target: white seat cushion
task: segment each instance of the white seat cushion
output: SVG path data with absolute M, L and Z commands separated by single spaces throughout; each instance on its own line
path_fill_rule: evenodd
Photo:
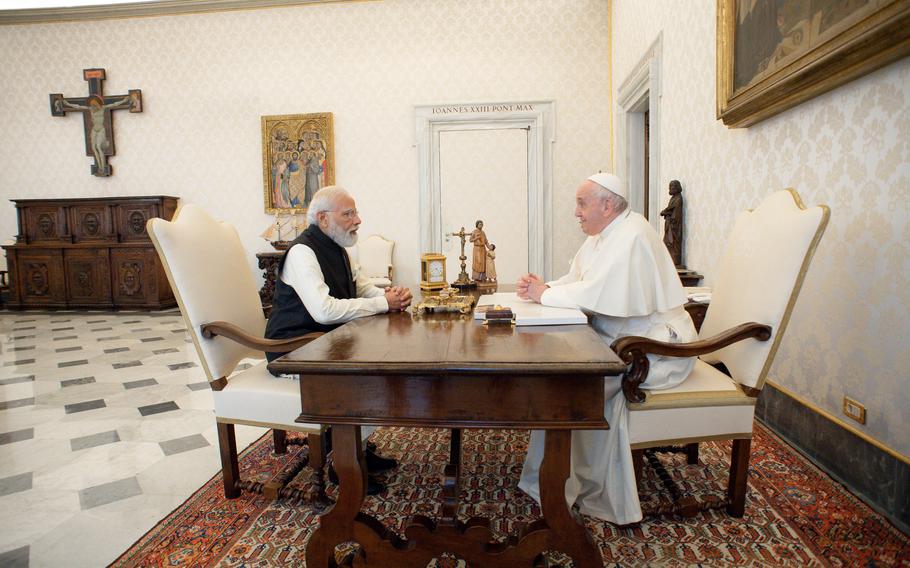
M 301 412 L 301 396 L 298 380 L 272 376 L 266 368 L 267 363 L 264 361 L 229 378 L 227 386 L 222 391 L 213 391 L 216 419 L 221 422 L 250 424 L 296 431 L 320 431 L 320 425 L 294 422 Z
M 685 381 L 673 388 L 657 391 L 646 391 L 647 397 L 645 403 L 629 404 L 630 440 L 633 448 L 637 448 L 702 440 L 751 437 L 755 398 L 747 396 L 731 378 L 698 359 L 693 371 Z

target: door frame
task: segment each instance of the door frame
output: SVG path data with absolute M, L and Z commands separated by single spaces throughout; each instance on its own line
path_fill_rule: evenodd
M 555 101 L 531 101 L 525 102 L 440 104 L 415 106 L 416 132 L 416 144 L 418 151 L 420 252 L 438 252 L 443 250 L 443 235 L 441 203 L 440 133 L 444 131 L 460 131 L 502 129 L 526 129 L 528 133 L 527 167 L 528 193 L 528 266 L 530 271 L 549 277 L 552 257 L 552 148 L 555 141 Z
M 644 172 L 644 158 L 642 150 L 644 143 L 644 112 L 648 111 L 649 117 L 648 196 L 648 216 L 650 224 L 659 232 L 660 226 L 660 108 L 661 92 L 660 88 L 662 37 L 662 31 L 638 63 L 623 82 L 617 93 L 618 134 L 617 155 L 618 175 L 627 184 L 630 208 L 634 211 L 643 210 Z

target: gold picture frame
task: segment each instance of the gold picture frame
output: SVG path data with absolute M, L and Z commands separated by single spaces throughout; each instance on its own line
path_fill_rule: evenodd
M 783 2 L 775 0 L 717 0 L 717 118 L 729 127 L 747 127 L 894 61 L 910 53 L 910 0 L 790 0 Z
M 261 116 L 264 197 L 265 213 L 270 214 L 305 214 L 314 192 L 321 188 L 335 183 L 335 162 L 333 120 L 332 112 L 304 114 Z

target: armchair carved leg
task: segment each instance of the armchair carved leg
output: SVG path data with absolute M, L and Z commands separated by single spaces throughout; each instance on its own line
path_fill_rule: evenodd
M 734 439 L 732 445 L 731 464 L 730 475 L 728 483 L 728 501 L 727 512 L 734 517 L 740 517 L 744 515 L 751 444 L 751 439 Z
M 287 453 L 287 432 L 283 430 L 273 429 L 273 440 L 274 450 L 275 454 L 279 455 L 283 455 Z
M 222 423 L 218 423 L 217 428 L 224 485 L 224 490 L 225 498 L 230 499 L 234 499 L 240 496 L 241 490 L 239 486 L 239 468 L 235 433 L 233 424 Z
M 685 449 L 687 456 L 687 463 L 690 465 L 694 465 L 698 464 L 699 456 L 699 445 L 696 441 L 695 443 L 686 444 Z

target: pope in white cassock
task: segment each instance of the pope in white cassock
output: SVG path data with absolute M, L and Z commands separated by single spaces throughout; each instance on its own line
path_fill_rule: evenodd
M 642 336 L 666 342 L 685 342 L 697 340 L 697 334 L 691 319 L 683 307 L 686 297 L 670 255 L 657 233 L 642 216 L 629 210 L 620 178 L 601 172 L 590 177 L 577 188 L 575 214 L 587 238 L 573 259 L 568 273 L 557 280 L 545 283 L 535 274 L 527 274 L 518 280 L 518 296 L 549 306 L 577 308 L 586 313 L 593 328 L 604 338 L 606 346 L 623 336 Z M 628 412 L 619 377 L 605 377 L 605 414 L 611 429 L 572 432 L 571 471 L 566 486 L 566 498 L 569 505 L 577 504 L 581 512 L 620 525 L 641 521 L 642 517 L 634 475 L 628 429 Z M 694 366 L 695 359 L 648 355 L 651 370 L 641 388 L 654 389 L 670 388 L 684 381 Z M 544 432 L 533 430 L 519 484 L 520 488 L 539 502 L 539 473 L 544 451 Z

